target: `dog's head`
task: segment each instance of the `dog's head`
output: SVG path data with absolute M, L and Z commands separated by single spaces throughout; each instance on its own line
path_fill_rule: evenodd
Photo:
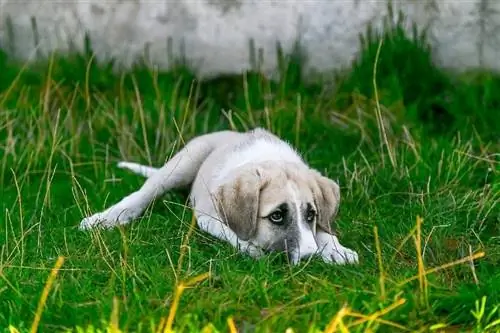
M 290 163 L 274 163 L 269 162 L 251 166 L 247 166 L 235 171 L 230 181 L 221 186 L 216 194 L 217 207 L 220 215 L 240 239 L 247 241 L 267 251 L 286 251 L 292 263 L 298 263 L 301 259 L 314 254 L 318 249 L 315 238 L 318 228 L 331 233 L 331 222 L 337 212 L 340 200 L 340 191 L 337 183 L 314 170 Z

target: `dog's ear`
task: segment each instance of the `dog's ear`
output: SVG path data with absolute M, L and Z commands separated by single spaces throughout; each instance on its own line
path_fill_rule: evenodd
M 340 202 L 340 187 L 336 182 L 322 175 L 314 169 L 313 171 L 313 190 L 314 198 L 318 212 L 317 225 L 326 232 L 333 234 L 334 232 L 331 225 L 332 221 L 336 216 Z
M 241 172 L 231 181 L 221 186 L 216 193 L 217 208 L 220 216 L 224 221 L 236 234 L 239 238 L 246 241 L 256 234 L 257 228 L 257 222 L 259 210 L 259 202 L 260 192 L 264 184 L 261 174 L 258 169 L 252 169 Z

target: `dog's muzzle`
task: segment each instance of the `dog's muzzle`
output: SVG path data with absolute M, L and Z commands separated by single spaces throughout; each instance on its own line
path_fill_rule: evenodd
M 299 239 L 295 238 L 296 239 L 284 241 L 285 244 L 284 249 L 286 251 L 289 261 L 294 265 L 300 263 L 301 259 L 305 259 L 310 257 L 316 254 L 319 249 L 314 238 L 311 233 L 310 237 L 304 237 L 303 239 Z

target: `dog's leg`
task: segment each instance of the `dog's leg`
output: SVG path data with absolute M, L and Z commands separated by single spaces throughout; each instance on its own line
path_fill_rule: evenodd
M 341 245 L 338 239 L 335 235 L 330 234 L 319 229 L 316 235 L 316 240 L 319 248 L 319 252 L 324 261 L 328 263 L 332 263 L 334 262 L 338 264 L 354 263 L 358 263 L 358 254 L 354 251 Z
M 249 242 L 239 239 L 235 233 L 228 226 L 223 223 L 217 218 L 207 215 L 197 215 L 197 222 L 200 229 L 219 239 L 227 242 L 240 251 L 249 255 L 254 258 L 258 258 L 264 254 L 262 250 Z
M 150 174 L 140 189 L 130 194 L 115 204 L 103 211 L 83 219 L 80 224 L 80 229 L 87 229 L 99 226 L 104 227 L 111 227 L 128 223 L 134 219 L 138 218 L 152 201 L 163 194 L 167 191 L 175 188 L 187 186 L 192 183 L 200 167 L 209 154 L 219 145 L 234 140 L 239 133 L 228 131 L 222 131 L 197 137 L 188 142 L 185 147 L 181 150 L 161 168 Z

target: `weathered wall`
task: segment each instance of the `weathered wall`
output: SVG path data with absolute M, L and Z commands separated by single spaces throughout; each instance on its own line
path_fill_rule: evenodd
M 269 74 L 277 68 L 276 44 L 278 40 L 285 52 L 290 52 L 298 39 L 308 59 L 305 69 L 324 72 L 347 67 L 359 51 L 359 35 L 365 33 L 369 24 L 380 30 L 387 12 L 387 2 L 382 0 L 322 0 L 308 1 L 286 0 L 59 0 L 0 0 L 0 47 L 18 59 L 29 60 L 46 55 L 53 51 L 83 50 L 85 33 L 88 32 L 98 59 L 104 60 L 115 57 L 120 65 L 127 67 L 145 56 L 149 62 L 167 70 L 175 60 L 183 57 L 201 77 L 212 76 L 224 73 L 237 73 L 250 68 L 262 56 L 264 60 L 260 67 Z M 500 16 L 500 0 L 392 0 L 395 12 L 400 10 L 421 29 L 428 28 L 429 40 L 434 50 L 435 60 L 439 65 L 460 70 L 477 67 L 500 70 L 499 46 Z M 257 50 L 252 56 L 250 49 Z

